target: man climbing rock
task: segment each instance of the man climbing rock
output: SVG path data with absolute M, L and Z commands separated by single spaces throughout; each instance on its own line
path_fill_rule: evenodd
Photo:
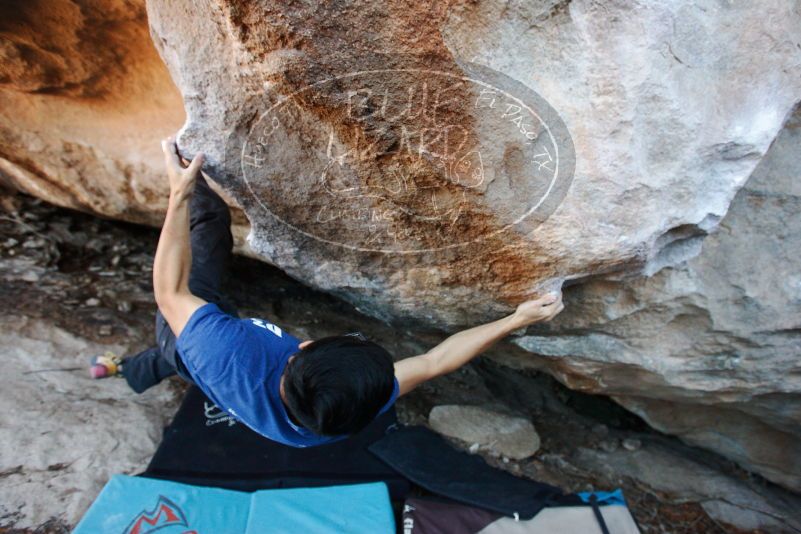
M 306 447 L 341 439 L 364 428 L 403 395 L 425 381 L 458 369 L 514 330 L 533 323 L 550 320 L 563 309 L 561 294 L 552 294 L 520 304 L 514 313 L 502 319 L 457 333 L 424 354 L 393 362 L 389 353 L 379 345 L 356 333 L 302 341 L 270 322 L 256 318 L 240 319 L 235 308 L 220 294 L 220 284 L 233 247 L 228 206 L 210 187 L 202 174 L 203 154 L 199 154 L 185 167 L 173 138 L 161 141 L 171 190 L 168 208 L 154 260 L 153 280 L 156 303 L 156 346 L 124 359 L 109 354 L 92 359 L 91 375 L 96 378 L 122 375 L 137 394 L 175 374 L 198 386 L 220 408 L 265 437 L 291 446 Z

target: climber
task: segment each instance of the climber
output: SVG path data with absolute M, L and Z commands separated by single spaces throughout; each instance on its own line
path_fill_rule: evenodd
M 426 353 L 393 363 L 387 350 L 357 333 L 301 341 L 273 323 L 257 318 L 240 319 L 235 308 L 220 294 L 220 283 L 233 246 L 228 205 L 211 189 L 200 170 L 205 156 L 198 154 L 185 166 L 172 137 L 162 142 L 171 191 L 167 213 L 154 259 L 153 281 L 156 304 L 156 345 L 124 360 L 110 353 L 92 359 L 91 374 L 95 379 L 121 375 L 137 394 L 175 374 L 196 385 L 222 409 L 263 436 L 290 446 L 307 447 L 334 441 L 361 430 L 379 414 L 390 408 L 396 399 L 422 383 L 463 366 L 512 331 L 536 322 L 548 321 L 563 309 L 560 291 L 521 304 L 509 316 L 453 335 Z

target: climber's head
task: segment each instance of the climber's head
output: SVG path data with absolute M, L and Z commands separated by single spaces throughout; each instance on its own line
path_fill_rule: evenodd
M 319 435 L 330 436 L 356 433 L 369 424 L 390 399 L 394 389 L 394 367 L 390 354 L 380 346 L 363 338 L 345 335 L 327 337 L 301 344 L 301 350 L 291 357 L 284 370 L 281 382 L 281 395 L 290 417 L 298 424 Z

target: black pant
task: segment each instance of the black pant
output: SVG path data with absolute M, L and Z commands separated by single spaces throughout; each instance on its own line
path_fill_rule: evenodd
M 208 185 L 202 175 L 199 175 L 190 204 L 190 235 L 192 259 L 189 281 L 189 288 L 192 294 L 209 302 L 215 303 L 224 311 L 235 316 L 237 312 L 234 306 L 225 300 L 220 292 L 221 281 L 230 259 L 233 243 L 230 227 L 231 219 L 228 206 Z M 192 382 L 184 365 L 176 351 L 176 338 L 159 309 L 155 316 L 156 345 L 123 360 L 122 374 L 135 392 L 140 393 L 157 384 L 167 377 L 177 374 L 187 381 Z

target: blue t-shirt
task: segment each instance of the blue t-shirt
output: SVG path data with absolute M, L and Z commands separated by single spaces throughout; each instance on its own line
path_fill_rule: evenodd
M 261 435 L 289 446 L 304 447 L 319 445 L 342 439 L 347 436 L 326 437 L 315 434 L 309 430 L 296 425 L 290 420 L 279 394 L 280 379 L 288 359 L 299 350 L 300 340 L 275 325 L 260 319 L 240 319 L 223 312 L 216 304 L 206 303 L 193 313 L 177 340 L 176 348 L 191 377 L 201 390 L 219 407 Z M 389 409 L 398 397 L 399 385 L 395 378 L 393 394 L 381 410 L 381 414 Z

